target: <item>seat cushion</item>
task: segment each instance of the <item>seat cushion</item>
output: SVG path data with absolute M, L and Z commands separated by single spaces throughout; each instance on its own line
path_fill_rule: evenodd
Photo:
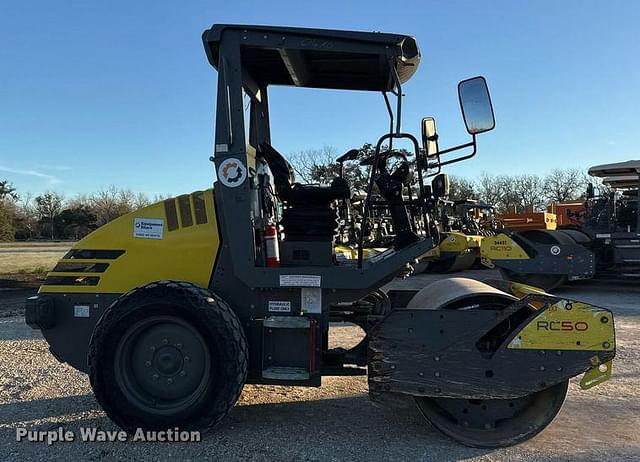
M 350 198 L 350 191 L 349 184 L 343 179 L 336 178 L 330 186 L 315 185 L 311 185 L 296 183 L 293 186 L 283 199 L 292 204 L 327 204 L 339 199 L 346 199 Z

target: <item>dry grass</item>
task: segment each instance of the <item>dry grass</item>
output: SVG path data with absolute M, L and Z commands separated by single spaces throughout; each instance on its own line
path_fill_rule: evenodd
M 75 242 L 53 242 L 39 241 L 37 242 L 26 242 L 0 243 L 0 275 L 4 274 L 27 273 L 44 273 L 49 271 Z
M 72 246 L 75 242 L 68 241 L 64 242 L 60 242 L 58 241 L 54 242 L 42 241 L 36 241 L 32 242 L 0 242 L 0 248 L 6 248 L 10 249 L 19 248 L 30 248 L 53 247 L 60 247 L 67 248 Z
M 58 252 L 22 252 L 0 253 L 0 274 L 23 273 L 41 273 L 49 271 L 61 257 L 65 254 L 65 250 Z

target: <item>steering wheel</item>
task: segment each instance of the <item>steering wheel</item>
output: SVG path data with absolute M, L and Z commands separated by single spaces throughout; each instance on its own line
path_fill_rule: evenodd
M 377 168 L 380 175 L 387 175 L 394 180 L 406 185 L 410 183 L 413 178 L 413 168 L 411 163 L 408 159 L 406 154 L 398 151 L 385 151 L 380 153 Z M 371 155 L 363 159 L 360 163 L 361 166 L 372 166 L 375 159 L 375 155 Z

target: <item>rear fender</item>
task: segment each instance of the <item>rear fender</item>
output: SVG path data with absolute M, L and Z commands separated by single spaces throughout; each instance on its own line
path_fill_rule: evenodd
M 556 244 L 550 245 L 536 243 L 516 233 L 510 235 L 502 233 L 496 236 L 485 238 L 481 245 L 481 257 L 484 264 L 491 267 L 497 267 L 521 274 L 555 274 L 566 275 L 573 279 L 587 279 L 593 277 L 595 270 L 595 258 L 593 252 L 579 244 Z

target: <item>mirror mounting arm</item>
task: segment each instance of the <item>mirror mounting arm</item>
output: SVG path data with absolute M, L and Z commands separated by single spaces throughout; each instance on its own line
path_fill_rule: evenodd
M 465 160 L 469 159 L 475 156 L 477 152 L 476 136 L 474 133 L 472 136 L 472 141 L 470 142 L 442 150 L 437 153 L 438 158 L 437 162 L 429 163 L 428 168 L 439 168 L 443 166 L 459 162 Z M 442 162 L 440 160 L 441 155 L 456 151 L 469 147 L 473 147 L 473 151 L 469 154 L 459 157 Z

